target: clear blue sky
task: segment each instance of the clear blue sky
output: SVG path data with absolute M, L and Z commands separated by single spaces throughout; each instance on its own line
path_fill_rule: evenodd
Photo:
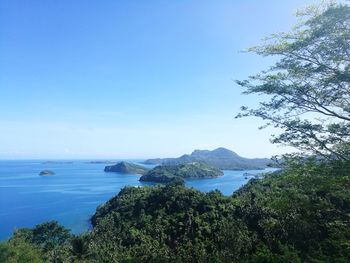
M 259 43 L 263 37 L 275 32 L 288 30 L 297 21 L 293 15 L 296 9 L 314 2 L 305 0 L 282 1 L 278 0 L 186 1 L 142 1 L 36 0 L 30 1 L 0 0 L 0 159 L 31 158 L 138 158 L 176 156 L 197 149 L 211 149 L 221 146 L 229 148 L 244 156 L 251 157 L 271 156 L 288 150 L 268 143 L 271 130 L 258 130 L 259 123 L 257 119 L 234 120 L 234 116 L 242 104 L 255 105 L 260 98 L 240 95 L 242 91 L 232 79 L 243 79 L 267 67 L 272 61 L 238 51 Z

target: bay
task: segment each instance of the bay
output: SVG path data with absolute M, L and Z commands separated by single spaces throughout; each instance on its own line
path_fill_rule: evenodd
M 14 160 L 12 161 L 0 161 L 0 241 L 8 238 L 16 228 L 27 227 L 32 227 L 45 221 L 56 220 L 61 224 L 70 229 L 75 234 L 81 233 L 89 229 L 90 225 L 89 220 L 98 206 L 102 204 L 117 194 L 124 186 L 135 186 L 140 187 L 153 184 L 138 181 L 140 176 L 115 173 L 104 173 L 104 167 L 109 164 L 101 162 L 92 163 L 87 160 L 62 160 L 48 163 L 44 160 Z M 248 181 L 243 174 L 247 172 L 253 174 L 265 172 L 261 170 L 247 170 L 245 171 L 224 171 L 224 175 L 218 178 L 206 179 L 186 180 L 186 186 L 205 192 L 217 189 L 226 195 L 230 195 Z M 41 171 L 46 169 L 54 171 L 56 175 L 43 177 L 38 175 Z M 134 163 L 139 163 L 143 160 L 125 160 Z M 264 171 L 273 171 L 271 167 Z

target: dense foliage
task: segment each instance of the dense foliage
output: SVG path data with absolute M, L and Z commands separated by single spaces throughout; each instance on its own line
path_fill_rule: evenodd
M 223 172 L 217 168 L 208 165 L 203 163 L 195 162 L 190 162 L 192 163 L 187 163 L 175 165 L 164 165 L 158 166 L 147 172 L 145 175 L 141 176 L 140 181 L 150 181 L 154 182 L 167 183 L 176 181 L 180 181 L 185 178 L 192 178 L 196 179 L 205 178 L 211 178 L 221 176 L 223 175 Z
M 97 209 L 96 214 L 92 217 L 93 230 L 83 235 L 74 237 L 55 222 L 44 223 L 32 229 L 19 229 L 10 240 L 0 245 L 0 262 L 195 262 L 350 262 L 350 192 L 350 162 L 318 162 L 312 159 L 303 163 L 290 163 L 288 169 L 281 173 L 268 174 L 263 180 L 252 180 L 232 196 L 224 196 L 218 191 L 204 193 L 185 187 L 180 183 L 147 187 L 126 187 L 115 197 Z

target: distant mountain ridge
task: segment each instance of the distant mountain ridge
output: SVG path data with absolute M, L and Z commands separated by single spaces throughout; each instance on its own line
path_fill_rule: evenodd
M 236 153 L 232 151 L 222 147 L 221 147 L 211 151 L 209 150 L 195 150 L 190 154 L 186 154 L 181 156 L 177 158 L 163 158 L 149 159 L 144 162 L 146 164 L 152 164 L 173 165 L 182 164 L 192 162 L 201 162 L 215 167 L 224 170 L 235 170 L 258 169 L 263 169 L 267 167 L 267 164 L 271 162 L 271 160 L 267 158 L 245 158 L 240 156 Z

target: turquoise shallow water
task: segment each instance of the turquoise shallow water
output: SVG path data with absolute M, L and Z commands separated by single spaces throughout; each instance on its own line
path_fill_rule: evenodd
M 81 160 L 70 163 L 47 163 L 35 160 L 36 161 L 0 161 L 0 240 L 4 240 L 10 236 L 14 229 L 22 227 L 31 227 L 39 223 L 50 220 L 56 220 L 77 234 L 87 230 L 89 226 L 89 219 L 98 206 L 117 194 L 125 186 L 141 186 L 151 184 L 138 182 L 139 176 L 114 173 L 106 173 L 102 170 L 106 164 L 100 163 L 91 163 Z M 218 178 L 210 179 L 187 180 L 186 185 L 205 192 L 218 189 L 225 195 L 229 195 L 247 182 L 243 175 L 246 172 L 259 174 L 262 170 L 250 170 L 248 171 L 224 171 L 224 176 Z M 50 177 L 42 177 L 37 174 L 44 169 L 54 170 L 55 175 Z M 137 159 L 132 162 L 138 163 Z

